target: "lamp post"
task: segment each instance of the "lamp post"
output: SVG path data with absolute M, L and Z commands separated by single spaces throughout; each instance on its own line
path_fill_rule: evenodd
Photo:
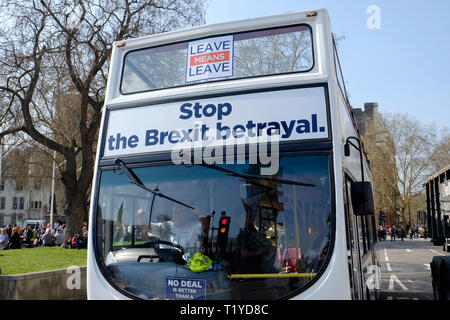
M 55 179 L 55 168 L 56 162 L 55 164 L 56 155 L 56 151 L 54 151 L 52 174 L 52 178 L 51 197 L 51 201 L 50 208 L 51 206 L 50 217 L 50 228 L 53 229 L 53 224 L 54 206 L 54 197 Z
M 50 214 L 50 221 L 51 229 L 53 229 L 53 224 L 54 208 L 55 204 L 54 201 L 55 199 L 54 194 L 55 184 L 56 176 L 55 178 L 56 162 L 56 151 L 54 151 L 53 159 L 52 172 L 52 180 L 51 195 Z M 57 165 L 59 167 L 65 163 L 67 161 L 65 160 Z

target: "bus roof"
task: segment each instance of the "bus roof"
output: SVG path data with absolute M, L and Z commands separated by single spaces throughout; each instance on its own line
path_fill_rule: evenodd
M 254 18 L 211 24 L 206 24 L 194 27 L 173 31 L 145 36 L 137 38 L 114 42 L 114 46 L 122 47 L 126 45 L 127 49 L 145 46 L 145 44 L 151 42 L 152 46 L 172 42 L 182 41 L 188 39 L 199 38 L 219 34 L 224 32 L 231 33 L 263 28 L 267 28 L 291 24 L 310 23 L 320 18 L 325 19 L 329 22 L 329 15 L 327 9 L 319 9 L 297 12 Z

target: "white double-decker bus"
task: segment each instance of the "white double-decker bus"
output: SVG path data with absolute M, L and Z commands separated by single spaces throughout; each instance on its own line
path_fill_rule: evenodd
M 203 26 L 114 43 L 92 189 L 88 254 L 88 299 L 241 300 L 310 299 L 367 299 L 376 297 L 379 280 L 376 255 L 376 238 L 370 169 L 345 91 L 327 10 L 317 10 Z

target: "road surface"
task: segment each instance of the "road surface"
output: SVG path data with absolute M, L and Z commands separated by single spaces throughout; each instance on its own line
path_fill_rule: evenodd
M 402 241 L 396 238 L 396 242 L 391 242 L 389 235 L 386 241 L 380 241 L 379 245 L 378 258 L 380 259 L 382 280 L 381 287 L 381 300 L 433 300 L 433 294 L 430 264 L 432 260 L 433 256 L 439 256 L 450 255 L 450 253 L 444 252 L 441 246 L 434 246 L 429 240 L 419 239 L 412 239 L 406 238 Z

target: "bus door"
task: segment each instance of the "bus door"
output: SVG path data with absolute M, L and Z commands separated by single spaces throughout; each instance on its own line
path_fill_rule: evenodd
M 360 221 L 357 220 L 362 218 L 358 217 L 353 214 L 353 211 L 351 197 L 351 180 L 346 176 L 344 201 L 345 207 L 345 212 L 347 236 L 347 246 L 348 260 L 350 272 L 350 284 L 352 292 L 352 298 L 355 299 L 362 300 L 364 296 L 364 289 L 361 263 L 362 253 L 361 242 L 362 230 L 359 230 Z

